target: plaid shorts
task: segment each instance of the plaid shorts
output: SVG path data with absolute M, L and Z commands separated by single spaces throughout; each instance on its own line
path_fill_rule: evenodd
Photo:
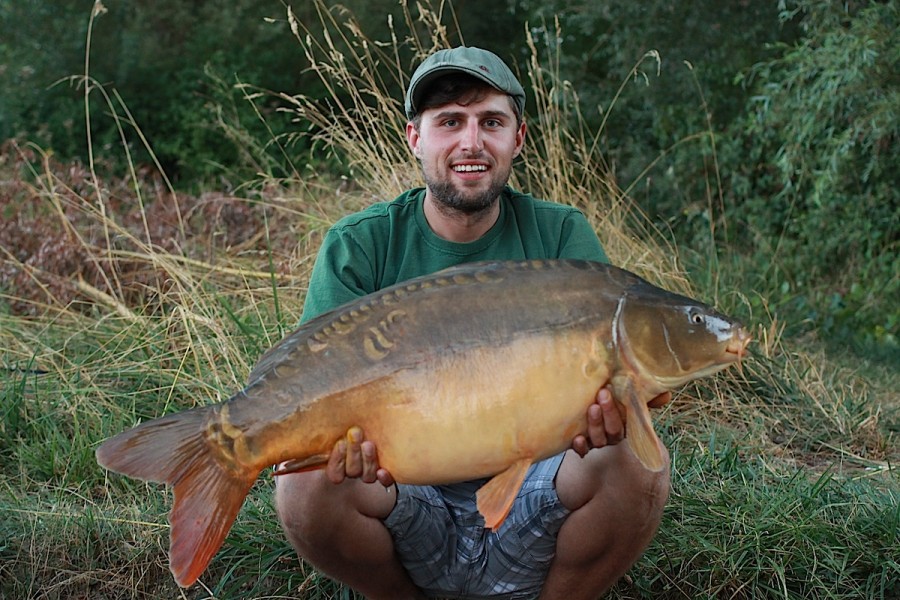
M 555 553 L 557 534 L 570 511 L 561 504 L 555 489 L 555 478 L 565 453 L 533 464 L 507 518 L 497 531 L 485 530 L 483 518 L 476 509 L 475 493 L 486 479 L 445 486 L 400 486 L 396 507 L 384 522 L 391 534 L 400 560 L 414 583 L 430 597 L 451 598 L 521 600 L 533 598 L 539 594 Z

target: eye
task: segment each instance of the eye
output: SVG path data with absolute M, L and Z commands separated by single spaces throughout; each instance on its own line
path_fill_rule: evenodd
M 702 314 L 696 310 L 692 310 L 689 317 L 691 322 L 696 325 L 702 325 L 704 322 L 704 318 Z

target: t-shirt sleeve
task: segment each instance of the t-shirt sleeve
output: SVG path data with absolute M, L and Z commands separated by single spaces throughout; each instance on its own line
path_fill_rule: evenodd
M 360 247 L 356 240 L 345 231 L 336 227 L 328 230 L 316 258 L 310 280 L 309 287 L 305 300 L 301 323 L 334 309 L 345 303 L 375 291 L 374 271 L 368 258 L 370 254 Z
M 558 254 L 557 258 L 589 260 L 608 263 L 609 261 L 596 233 L 584 215 L 580 211 L 572 210 L 563 221 Z

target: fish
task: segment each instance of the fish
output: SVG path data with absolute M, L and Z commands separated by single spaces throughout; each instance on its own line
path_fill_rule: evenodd
M 223 542 L 259 473 L 279 464 L 278 474 L 324 468 L 334 445 L 359 428 L 378 450 L 379 463 L 400 484 L 445 484 L 489 477 L 477 493 L 477 506 L 489 529 L 501 526 L 531 464 L 570 448 L 574 437 L 587 432 L 587 410 L 603 385 L 610 385 L 615 399 L 624 406 L 627 444 L 646 469 L 659 472 L 664 466 L 663 451 L 652 424 L 647 402 L 659 394 L 739 362 L 750 338 L 744 326 L 703 303 L 659 288 L 626 270 L 599 262 L 571 260 L 471 262 L 394 285 L 347 303 L 302 325 L 264 354 L 250 373 L 245 387 L 223 403 L 201 406 L 146 421 L 103 442 L 95 452 L 100 466 L 133 478 L 169 484 L 175 497 L 170 513 L 170 569 L 179 586 L 188 587 L 200 577 Z

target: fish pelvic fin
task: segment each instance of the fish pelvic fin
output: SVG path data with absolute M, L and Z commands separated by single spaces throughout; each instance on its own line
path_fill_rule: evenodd
M 477 508 L 484 518 L 486 527 L 495 530 L 500 527 L 508 514 L 521 487 L 532 461 L 531 459 L 525 458 L 514 463 L 504 471 L 493 477 L 476 492 L 476 500 Z
M 168 484 L 173 488 L 174 502 L 170 514 L 170 569 L 177 583 L 187 588 L 198 579 L 222 544 L 258 474 L 249 470 L 242 472 L 237 465 L 228 466 L 216 457 L 213 446 L 204 434 L 212 406 L 181 412 L 143 423 L 104 442 L 95 453 L 100 466 L 131 477 Z
M 626 389 L 627 402 L 625 406 L 626 410 L 626 439 L 632 451 L 645 468 L 653 472 L 659 472 L 665 467 L 659 440 L 654 430 L 647 402 L 642 399 L 632 380 L 629 379 Z
M 328 461 L 330 454 L 321 453 L 300 459 L 294 459 L 286 461 L 277 467 L 273 474 L 274 476 L 278 476 L 295 473 L 307 472 L 324 468 Z

